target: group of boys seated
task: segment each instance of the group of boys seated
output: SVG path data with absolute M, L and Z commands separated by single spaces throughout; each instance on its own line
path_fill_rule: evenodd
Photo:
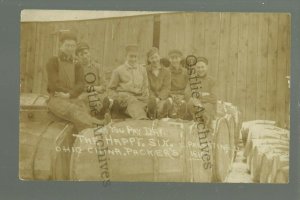
M 50 97 L 48 104 L 49 110 L 59 117 L 74 123 L 79 130 L 92 126 L 93 124 L 106 123 L 110 115 L 116 112 L 121 112 L 131 118 L 141 120 L 149 120 L 167 118 L 178 118 L 186 120 L 194 120 L 197 106 L 204 108 L 204 116 L 209 121 L 215 116 L 217 99 L 215 91 L 215 83 L 213 79 L 207 75 L 208 61 L 205 57 L 198 57 L 193 66 L 187 66 L 182 52 L 178 50 L 173 50 L 169 51 L 167 58 L 162 59 L 157 48 L 153 47 L 146 53 L 147 61 L 146 65 L 139 64 L 140 52 L 138 45 L 128 45 L 125 49 L 125 62 L 113 70 L 110 80 L 106 81 L 102 71 L 98 63 L 92 60 L 89 45 L 82 42 L 77 44 L 77 37 L 72 32 L 61 34 L 60 41 L 60 54 L 49 59 L 47 64 L 48 86 L 48 90 Z

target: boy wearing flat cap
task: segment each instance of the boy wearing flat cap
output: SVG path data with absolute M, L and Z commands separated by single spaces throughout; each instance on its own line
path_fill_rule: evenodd
M 102 118 L 109 110 L 109 105 L 110 103 L 106 91 L 106 82 L 103 76 L 100 71 L 100 65 L 91 59 L 89 44 L 82 42 L 77 45 L 76 54 L 79 62 L 83 69 L 84 81 L 84 91 L 79 98 L 84 100 L 85 103 L 89 109 L 92 115 L 98 118 Z
M 174 118 L 184 118 L 186 113 L 186 104 L 184 96 L 184 92 L 187 84 L 188 82 L 188 78 L 187 69 L 182 66 L 183 55 L 181 51 L 174 49 L 176 50 L 171 50 L 168 54 L 169 59 L 171 64 L 170 66 L 171 76 L 171 89 L 170 93 L 172 100 L 172 106 L 171 117 Z
M 125 63 L 120 66 L 113 71 L 111 79 L 108 86 L 110 98 L 114 100 L 114 105 L 119 105 L 126 110 L 124 112 L 134 119 L 147 119 L 146 109 L 147 103 L 149 97 L 148 82 L 147 73 L 144 67 L 137 62 L 139 49 L 137 45 L 133 44 L 126 47 L 126 59 Z
M 215 117 L 216 111 L 217 100 L 216 91 L 216 86 L 215 82 L 211 77 L 207 75 L 208 64 L 208 60 L 204 57 L 198 57 L 196 65 L 192 66 L 188 73 L 190 74 L 189 81 L 185 90 L 185 97 L 188 102 L 188 106 L 187 107 L 189 118 L 195 120 L 195 115 L 197 111 L 197 107 L 204 107 L 203 115 L 207 126 L 210 124 L 211 120 Z
M 47 74 L 48 78 L 48 82 L 47 89 L 50 95 L 48 103 L 48 107 L 51 112 L 55 115 L 65 120 L 70 121 L 74 124 L 78 131 L 87 128 L 91 127 L 95 124 L 103 124 L 102 121 L 96 119 L 89 115 L 86 108 L 83 103 L 83 102 L 78 99 L 78 97 L 82 92 L 84 88 L 83 75 L 82 67 L 76 62 L 75 57 L 75 52 L 77 43 L 77 39 L 75 34 L 69 31 L 61 33 L 60 38 L 60 48 L 59 55 L 51 57 L 48 61 L 46 65 Z
M 171 83 L 171 74 L 169 69 L 161 65 L 160 60 L 160 56 L 157 48 L 153 47 L 147 52 L 147 60 L 150 64 L 146 67 L 148 76 L 150 97 L 148 104 L 148 112 L 151 118 L 159 118 L 157 119 L 168 117 L 171 109 L 171 103 L 169 99 L 170 95 Z

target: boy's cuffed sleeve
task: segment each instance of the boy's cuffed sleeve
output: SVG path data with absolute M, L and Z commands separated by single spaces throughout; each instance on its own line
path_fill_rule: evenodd
M 117 91 L 116 90 L 119 84 L 120 80 L 119 74 L 117 70 L 114 70 L 111 77 L 110 81 L 107 88 L 108 88 L 108 95 L 112 98 L 114 99 L 117 95 Z

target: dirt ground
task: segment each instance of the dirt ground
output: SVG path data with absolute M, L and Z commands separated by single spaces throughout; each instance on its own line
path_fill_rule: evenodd
M 244 148 L 242 142 L 240 142 L 239 147 L 239 151 L 238 149 L 237 154 L 234 163 L 233 163 L 231 171 L 228 176 L 226 181 L 224 182 L 231 183 L 253 183 L 250 173 L 247 167 L 246 160 L 247 159 L 243 156 Z

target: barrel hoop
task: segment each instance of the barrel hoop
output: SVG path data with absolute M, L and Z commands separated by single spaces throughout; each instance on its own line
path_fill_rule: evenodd
M 70 127 L 70 123 L 66 123 L 64 128 L 63 128 L 55 139 L 55 145 L 56 143 L 55 147 L 56 146 L 62 142 L 61 139 L 58 143 L 59 138 L 60 139 L 64 137 L 60 137 L 64 134 L 65 130 L 66 130 Z M 51 157 L 52 157 L 52 175 L 53 177 L 51 178 L 56 179 L 56 172 L 55 174 L 56 164 L 57 154 L 55 153 L 53 153 Z
M 43 138 L 42 136 L 45 134 L 49 126 L 53 124 L 56 121 L 50 121 L 42 132 L 40 136 L 39 135 L 39 140 L 37 142 L 36 147 L 34 151 L 32 162 L 32 169 L 33 179 L 36 179 L 35 172 L 35 159 L 38 149 L 39 145 Z
M 229 131 L 229 127 L 227 121 L 225 117 L 220 117 L 222 118 L 217 119 L 215 131 L 214 140 L 214 149 L 215 151 L 217 147 L 218 149 L 216 142 L 216 140 L 219 134 L 220 124 L 223 121 L 225 121 L 225 123 L 228 129 L 228 133 Z M 216 156 L 215 158 L 216 151 L 213 153 L 214 157 L 214 162 L 213 167 L 214 165 L 214 171 L 213 169 L 214 174 L 213 175 L 216 180 L 217 178 L 217 174 L 216 169 L 217 171 L 216 164 Z M 228 141 L 230 141 L 230 134 L 228 137 Z M 226 178 L 228 174 L 227 174 L 225 178 L 226 181 Z

